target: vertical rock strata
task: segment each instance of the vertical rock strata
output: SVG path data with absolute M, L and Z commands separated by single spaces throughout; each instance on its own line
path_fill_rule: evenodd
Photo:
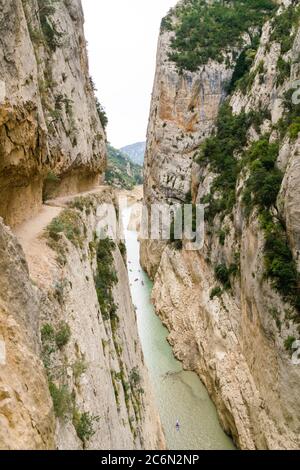
M 162 449 L 165 445 L 161 425 L 155 406 L 138 335 L 135 310 L 131 299 L 123 245 L 97 240 L 97 207 L 103 202 L 113 203 L 114 195 L 108 188 L 104 194 L 99 186 L 106 164 L 105 116 L 94 95 L 94 86 L 89 74 L 85 39 L 83 28 L 84 19 L 80 0 L 0 0 L 0 280 L 0 449 Z M 55 197 L 81 193 L 93 189 L 92 195 L 69 201 L 71 206 L 59 199 L 50 206 L 42 203 Z
M 143 240 L 141 250 L 142 263 L 154 281 L 153 299 L 157 312 L 170 331 L 169 340 L 177 357 L 183 362 L 185 368 L 196 371 L 216 404 L 222 425 L 241 449 L 299 449 L 300 411 L 299 393 L 300 367 L 292 363 L 294 341 L 299 339 L 299 274 L 299 211 L 299 130 L 296 105 L 292 105 L 290 87 L 299 77 L 299 54 L 300 50 L 299 9 L 295 2 L 285 1 L 263 26 L 259 38 L 259 44 L 252 56 L 252 65 L 238 83 L 234 83 L 228 97 L 228 85 L 236 72 L 237 58 L 247 44 L 247 40 L 230 63 L 210 60 L 195 71 L 180 71 L 169 55 L 174 34 L 165 19 L 158 45 L 157 65 L 149 124 L 145 168 L 145 202 L 148 207 L 157 202 L 180 203 L 189 202 L 206 204 L 206 232 L 204 249 L 198 252 L 176 249 L 173 244 Z M 230 108 L 234 122 L 246 112 L 246 140 L 240 148 L 234 132 L 227 134 L 237 144 L 230 163 L 237 173 L 232 192 L 225 166 L 214 160 L 213 146 L 199 159 L 201 145 L 212 135 L 222 138 L 221 147 L 229 142 L 217 129 L 218 124 Z M 275 162 L 267 169 L 274 177 L 262 202 L 258 199 L 266 184 L 266 175 L 258 185 L 256 168 L 265 167 L 264 158 L 271 158 L 272 149 L 276 149 Z M 293 23 L 289 19 L 286 34 L 283 27 L 279 36 L 277 27 L 279 15 L 287 15 L 288 6 L 297 19 Z M 179 21 L 176 9 L 167 20 L 176 25 Z M 268 205 L 267 200 L 274 188 L 276 200 Z M 291 288 L 285 286 L 288 272 L 292 273 Z M 286 276 L 275 270 L 280 262 L 280 271 L 285 270 Z

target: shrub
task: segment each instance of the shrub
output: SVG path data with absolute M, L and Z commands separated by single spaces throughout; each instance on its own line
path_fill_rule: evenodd
M 55 285 L 54 292 L 54 296 L 61 306 L 63 305 L 65 297 L 65 290 L 67 283 L 67 281 L 65 280 L 63 281 L 58 281 Z
M 50 238 L 56 241 L 59 239 L 59 234 L 61 234 L 64 230 L 64 226 L 60 219 L 55 217 L 49 225 L 47 231 L 48 229 L 48 234 Z
M 300 114 L 300 104 L 295 103 L 293 99 L 294 89 L 289 89 L 284 95 L 283 99 L 284 111 L 283 117 L 280 120 L 277 125 L 277 127 L 280 133 L 281 139 L 285 136 L 288 130 L 296 121 L 297 124 Z
M 237 60 L 236 64 L 231 81 L 226 91 L 230 94 L 234 91 L 236 87 L 240 88 L 243 92 L 249 87 L 250 81 L 250 76 L 249 78 L 251 68 L 254 62 L 259 43 L 259 42 L 256 38 L 251 45 L 244 48 Z
M 285 340 L 284 345 L 286 350 L 288 351 L 292 351 L 293 349 L 293 345 L 296 340 L 296 338 L 291 336 L 290 336 Z
M 257 206 L 261 212 L 276 204 L 277 197 L 280 189 L 283 177 L 282 173 L 275 165 L 279 151 L 279 147 L 278 143 L 274 143 L 270 144 L 266 137 L 262 137 L 261 139 L 253 143 L 246 154 L 245 159 L 250 165 L 250 176 L 246 182 L 243 200 L 246 210 L 246 214 L 248 217 L 253 207 Z
M 126 245 L 124 242 L 125 241 L 120 240 L 122 241 L 119 241 L 118 246 L 121 254 L 124 260 L 126 260 L 126 256 L 127 252 Z
M 292 123 L 289 127 L 289 135 L 292 140 L 296 140 L 298 137 L 300 130 L 300 117 L 297 117 Z
M 230 273 L 226 265 L 224 264 L 219 264 L 215 269 L 215 273 L 216 279 L 222 283 L 226 289 L 231 287 L 230 278 Z
M 300 10 L 299 6 L 291 5 L 284 10 L 281 14 L 276 16 L 273 20 L 273 31 L 271 36 L 271 40 L 277 42 L 281 44 L 281 49 L 282 55 L 286 53 L 292 48 L 295 37 L 295 31 L 292 33 L 293 28 L 296 27 L 300 17 Z
M 50 342 L 55 340 L 55 331 L 52 325 L 48 324 L 45 324 L 42 328 L 41 333 L 41 337 L 42 343 Z
M 215 135 L 207 139 L 202 146 L 197 161 L 200 164 L 210 164 L 212 171 L 218 175 L 214 181 L 212 186 L 210 195 L 204 200 L 200 202 L 209 204 L 205 214 L 206 219 L 211 222 L 217 214 L 223 214 L 230 213 L 236 201 L 236 197 L 235 192 L 237 179 L 239 172 L 239 166 L 235 155 L 242 151 L 247 142 L 247 133 L 252 121 L 253 115 L 242 113 L 238 115 L 234 115 L 230 106 L 228 103 L 224 103 L 220 109 L 217 122 L 217 127 Z
M 137 367 L 136 367 L 131 370 L 129 378 L 131 385 L 135 388 L 140 385 L 141 381 L 141 378 L 140 373 Z
M 226 236 L 226 232 L 223 230 L 222 229 L 219 233 L 219 242 L 223 247 L 225 244 Z
M 59 0 L 38 0 L 38 4 L 39 8 L 38 13 L 40 18 L 41 26 L 44 38 L 46 44 L 52 52 L 55 52 L 56 48 L 61 46 L 61 41 L 65 34 L 65 33 L 58 31 L 55 22 L 50 18 L 55 12 L 56 7 L 55 5 Z
M 172 21 L 169 13 L 168 15 L 163 18 L 161 22 L 161 32 L 170 31 L 172 31 Z
M 230 289 L 231 287 L 231 276 L 235 276 L 239 273 L 239 268 L 237 264 L 233 263 L 227 268 L 226 264 L 222 263 L 224 264 L 217 265 L 215 269 L 215 275 L 217 280 L 222 283 L 225 289 Z
M 218 287 L 213 288 L 210 293 L 210 300 L 212 300 L 216 297 L 220 297 L 221 296 L 223 291 L 222 291 L 221 287 L 218 286 Z
M 58 387 L 57 385 L 50 381 L 49 385 L 49 389 L 53 402 L 54 409 L 56 417 L 64 420 L 68 418 L 72 411 L 73 405 L 72 397 L 70 392 L 67 386 L 63 385 Z
M 91 414 L 88 412 L 81 413 L 77 410 L 74 410 L 73 417 L 73 424 L 75 428 L 77 434 L 79 438 L 86 447 L 87 442 L 94 436 L 95 432 L 95 423 L 99 422 L 100 418 Z
M 50 171 L 47 175 L 45 179 L 46 182 L 56 183 L 60 182 L 60 177 L 54 173 Z
M 291 250 L 289 246 L 286 232 L 279 222 L 274 222 L 269 214 L 264 214 L 262 222 L 265 233 L 266 242 L 265 243 L 265 273 L 266 277 L 271 279 L 273 287 L 280 293 L 285 300 L 289 302 L 300 311 L 300 295 L 298 287 L 300 278 L 297 269 Z
M 108 124 L 108 118 L 106 112 L 104 108 L 99 101 L 98 98 L 95 98 L 96 102 L 96 107 L 99 118 L 102 125 L 103 129 L 107 129 L 106 128 Z
M 253 32 L 259 30 L 269 14 L 275 10 L 276 6 L 272 0 L 235 0 L 232 2 L 205 2 L 201 0 L 191 0 L 184 3 L 176 9 L 177 21 L 174 22 L 175 37 L 172 42 L 172 51 L 169 56 L 177 65 L 182 70 L 196 71 L 200 66 L 206 64 L 211 58 L 223 63 L 224 57 L 223 53 L 233 49 L 242 45 L 242 34 L 248 32 L 251 38 L 254 36 Z M 165 19 L 164 24 L 171 28 L 170 22 Z
M 276 81 L 276 85 L 279 86 L 283 85 L 284 82 L 290 77 L 291 71 L 291 63 L 290 61 L 286 61 L 281 57 L 279 57 L 277 64 L 277 71 L 278 73 Z
M 78 196 L 80 197 L 76 197 L 75 199 L 68 203 L 68 207 L 72 209 L 76 209 L 82 212 L 86 209 L 87 209 L 87 211 L 92 208 L 94 208 L 94 202 L 93 197 L 89 196 Z
M 73 373 L 75 380 L 77 380 L 86 372 L 88 367 L 85 361 L 81 359 L 79 359 L 74 363 L 72 367 Z
M 42 351 L 42 359 L 45 367 L 47 371 L 48 376 L 50 375 L 51 361 L 51 355 L 56 351 L 55 336 L 55 331 L 51 324 L 46 324 L 42 327 L 41 331 Z
M 83 239 L 82 230 L 83 232 L 83 224 L 79 214 L 69 209 L 65 209 L 59 216 L 52 220 L 52 221 L 47 228 L 48 236 L 55 241 L 59 240 L 59 236 L 62 232 L 75 247 L 82 247 Z
M 61 322 L 57 331 L 55 335 L 55 341 L 58 348 L 61 349 L 68 344 L 69 341 L 71 337 L 71 332 L 70 328 L 68 324 L 64 322 Z
M 114 319 L 116 314 L 117 308 L 113 296 L 113 287 L 118 281 L 114 266 L 113 250 L 115 249 L 115 243 L 108 238 L 100 240 L 97 247 L 97 271 L 95 279 L 95 285 L 102 315 L 104 320 Z

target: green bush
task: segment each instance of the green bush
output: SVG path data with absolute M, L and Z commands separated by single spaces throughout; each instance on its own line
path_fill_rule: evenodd
M 241 53 L 238 58 L 236 64 L 231 81 L 227 89 L 228 94 L 231 94 L 237 87 L 244 92 L 249 88 L 252 78 L 250 78 L 250 71 L 254 61 L 258 47 L 259 42 L 256 38 L 250 46 L 246 46 Z
M 48 324 L 46 324 L 42 327 L 41 331 L 42 351 L 42 359 L 45 367 L 47 371 L 48 376 L 50 375 L 51 363 L 51 358 L 52 354 L 56 351 L 55 336 L 55 331 L 52 325 Z
M 226 231 L 222 230 L 219 233 L 219 243 L 223 246 L 225 245 L 226 235 Z
M 126 260 L 126 257 L 127 251 L 125 242 L 121 240 L 120 242 L 119 240 L 118 246 L 121 254 L 124 260 Z
M 300 104 L 295 103 L 293 99 L 293 95 L 295 91 L 294 89 L 289 89 L 284 95 L 283 106 L 284 104 L 284 113 L 282 118 L 277 125 L 281 137 L 282 139 L 291 128 L 292 130 L 292 136 L 295 136 L 299 121 L 300 111 Z
M 172 42 L 173 51 L 170 55 L 170 59 L 176 63 L 180 70 L 185 70 L 196 71 L 200 66 L 205 64 L 211 59 L 223 62 L 224 58 L 223 53 L 241 47 L 243 41 L 242 38 L 243 33 L 248 32 L 252 39 L 255 31 L 259 31 L 267 17 L 277 8 L 275 2 L 271 0 L 233 0 L 230 2 L 206 2 L 202 0 L 189 0 L 176 8 L 177 21 L 175 21 L 173 27 L 170 18 L 170 14 L 164 21 L 164 26 L 175 31 L 175 36 Z
M 95 98 L 96 102 L 96 107 L 99 118 L 103 128 L 105 130 L 108 124 L 108 118 L 106 112 L 104 108 L 99 101 L 98 98 Z
M 217 265 L 215 269 L 215 276 L 218 281 L 223 285 L 225 289 L 230 289 L 231 287 L 231 276 L 235 276 L 239 273 L 239 268 L 237 264 L 233 263 L 227 268 L 226 264 L 222 263 L 224 264 Z M 214 291 L 214 295 L 216 295 L 215 293 Z
M 41 26 L 44 38 L 46 44 L 52 52 L 55 52 L 57 47 L 60 47 L 62 44 L 62 38 L 64 37 L 65 33 L 57 31 L 57 26 L 51 17 L 55 13 L 57 0 L 38 0 L 38 6 L 39 8 L 38 13 L 40 18 Z
M 136 367 L 132 369 L 129 378 L 130 382 L 133 388 L 135 388 L 140 385 L 141 381 L 141 376 L 139 371 L 137 367 Z
M 226 265 L 224 264 L 219 264 L 215 269 L 215 273 L 216 279 L 222 283 L 226 289 L 231 287 L 230 278 L 230 273 Z
M 56 183 L 60 182 L 60 177 L 54 173 L 50 171 L 47 175 L 45 179 L 46 182 Z
M 50 342 L 55 340 L 55 331 L 52 325 L 48 324 L 45 324 L 42 328 L 41 333 L 41 337 L 42 343 Z
M 289 135 L 292 140 L 296 140 L 298 137 L 300 130 L 300 117 L 297 117 L 292 123 L 289 127 Z
M 218 287 L 213 288 L 210 293 L 210 300 L 212 300 L 216 297 L 220 297 L 221 296 L 223 291 L 222 291 L 221 287 L 218 286 Z
M 275 166 L 279 151 L 279 147 L 278 143 L 272 143 L 271 145 L 266 137 L 262 137 L 261 139 L 253 143 L 245 156 L 245 161 L 249 163 L 250 175 L 246 183 L 243 197 L 243 201 L 246 209 L 246 215 L 249 216 L 252 210 L 256 205 L 261 212 L 271 207 L 276 204 L 277 197 L 282 183 L 283 175 L 281 171 Z
M 86 447 L 87 442 L 94 436 L 95 432 L 95 424 L 99 422 L 100 418 L 91 414 L 88 412 L 81 413 L 77 410 L 74 410 L 73 417 L 73 424 L 75 428 L 77 434 L 79 438 Z
M 277 64 L 277 74 L 276 85 L 279 86 L 283 85 L 283 84 L 286 80 L 290 78 L 291 70 L 291 63 L 290 61 L 286 61 L 281 57 L 279 57 Z
M 49 385 L 49 389 L 53 402 L 54 409 L 56 417 L 65 420 L 71 415 L 73 408 L 73 402 L 71 394 L 67 386 L 66 385 L 58 386 L 50 381 Z
M 273 22 L 273 29 L 271 37 L 271 40 L 277 42 L 281 44 L 281 53 L 284 54 L 288 52 L 292 48 L 295 37 L 295 30 L 292 34 L 292 29 L 297 26 L 300 18 L 300 7 L 295 5 L 291 5 L 284 10 L 281 14 L 274 17 Z
M 76 247 L 82 247 L 83 241 L 83 224 L 79 214 L 72 210 L 66 208 L 58 217 L 54 218 L 47 228 L 48 236 L 55 241 L 58 241 L 61 233 L 64 233 L 68 240 L 72 242 Z
M 71 332 L 70 328 L 68 324 L 64 322 L 61 322 L 57 331 L 55 335 L 55 341 L 58 348 L 61 349 L 68 344 L 69 341 L 71 337 Z
M 286 350 L 288 351 L 292 351 L 293 349 L 292 347 L 294 343 L 296 340 L 296 338 L 291 336 L 290 336 L 285 340 L 284 345 Z
M 72 366 L 73 373 L 75 380 L 77 380 L 87 371 L 88 367 L 85 361 L 81 359 L 78 359 Z
M 173 27 L 171 17 L 170 19 L 170 15 L 168 15 L 164 17 L 161 22 L 161 32 L 170 31 L 172 31 Z
M 113 250 L 115 249 L 115 243 L 108 238 L 99 241 L 97 248 L 97 271 L 95 279 L 95 285 L 102 315 L 104 320 L 116 320 L 117 305 L 115 304 L 113 296 L 113 287 L 118 281 L 117 275 L 114 266 Z
M 300 280 L 300 276 L 290 248 L 289 245 L 286 230 L 279 222 L 273 219 L 269 212 L 265 211 L 261 216 L 260 220 L 265 233 L 265 276 L 270 279 L 275 290 L 276 290 L 280 293 L 284 300 L 290 303 L 300 312 L 300 293 L 298 288 Z
M 240 170 L 238 162 L 235 155 L 243 151 L 243 149 L 247 142 L 247 133 L 251 125 L 253 115 L 242 113 L 238 115 L 234 115 L 230 106 L 228 103 L 224 103 L 220 109 L 217 122 L 217 127 L 215 135 L 207 139 L 202 146 L 197 161 L 200 165 L 209 164 L 213 172 L 218 175 L 212 186 L 210 195 L 201 201 L 204 204 L 208 203 L 209 205 L 205 213 L 206 219 L 211 222 L 217 214 L 222 214 L 230 213 L 236 201 L 236 184 L 238 175 Z

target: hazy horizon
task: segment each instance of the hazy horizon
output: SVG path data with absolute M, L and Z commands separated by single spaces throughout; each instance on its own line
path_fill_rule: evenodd
M 85 32 L 88 43 L 88 48 L 91 74 L 98 90 L 97 95 L 101 103 L 105 107 L 109 121 L 107 132 L 109 141 L 114 147 L 119 148 L 138 142 L 145 141 L 155 69 L 157 44 L 161 19 L 168 12 L 169 8 L 176 4 L 178 0 L 103 0 L 96 2 L 92 0 L 82 0 L 85 17 Z

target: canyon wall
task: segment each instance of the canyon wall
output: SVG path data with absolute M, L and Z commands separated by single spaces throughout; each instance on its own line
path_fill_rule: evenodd
M 114 204 L 115 194 L 108 188 L 100 187 L 106 163 L 105 115 L 94 95 L 94 86 L 89 74 L 81 2 L 77 0 L 2 0 L 0 7 L 0 179 L 0 449 L 43 449 L 160 449 L 166 446 L 154 402 L 137 330 L 136 315 L 131 299 L 126 267 L 126 250 L 122 243 L 97 238 L 97 209 L 101 203 Z
M 300 373 L 294 341 L 299 339 L 299 306 L 298 301 L 299 273 L 299 125 L 297 128 L 297 104 L 292 104 L 291 87 L 299 77 L 300 32 L 299 27 L 299 8 L 295 1 L 276 2 L 282 7 L 265 20 L 259 33 L 259 43 L 251 54 L 251 68 L 234 83 L 242 52 L 249 49 L 249 36 L 245 35 L 243 45 L 224 54 L 223 60 L 211 60 L 192 71 L 178 67 L 172 57 L 172 43 L 180 19 L 180 7 L 190 3 L 184 0 L 164 19 L 158 45 L 157 65 L 148 131 L 145 171 L 144 198 L 148 209 L 157 202 L 173 204 L 205 203 L 205 238 L 203 250 L 189 251 L 177 244 L 143 239 L 141 246 L 142 265 L 154 280 L 153 300 L 158 314 L 170 332 L 169 339 L 177 358 L 181 360 L 185 368 L 196 372 L 204 383 L 216 405 L 221 423 L 241 449 L 299 449 L 300 405 L 298 392 Z M 264 158 L 269 158 L 272 150 L 276 149 L 276 160 L 264 169 Z M 290 268 L 292 281 L 285 293 L 283 287 Z M 266 202 L 275 185 L 277 190 L 270 205 Z M 230 149 L 217 161 L 216 148 L 221 156 L 223 149 Z M 267 186 L 268 171 L 275 176 Z M 240 133 L 243 118 L 245 122 L 245 134 Z M 210 135 L 214 139 L 205 144 Z M 285 17 L 288 28 L 283 27 Z
M 0 214 L 8 224 L 15 225 L 40 208 L 42 201 L 55 193 L 78 192 L 96 185 L 105 165 L 106 156 L 105 135 L 97 111 L 93 87 L 89 74 L 85 39 L 83 28 L 83 14 L 80 1 L 70 0 L 55 2 L 48 0 L 13 0 L 8 2 L 3 0 L 1 4 L 0 27 L 1 31 L 0 74 L 1 87 L 0 142 L 1 161 L 0 174 Z

